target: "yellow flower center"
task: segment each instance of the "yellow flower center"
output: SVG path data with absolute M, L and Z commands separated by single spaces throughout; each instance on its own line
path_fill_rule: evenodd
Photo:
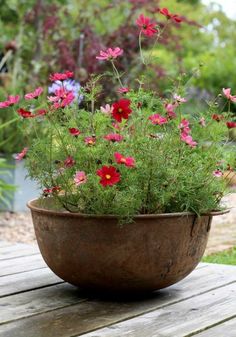
M 111 179 L 111 175 L 107 174 L 106 173 L 105 177 L 107 180 Z
M 120 113 L 123 111 L 122 108 L 119 108 L 118 111 Z

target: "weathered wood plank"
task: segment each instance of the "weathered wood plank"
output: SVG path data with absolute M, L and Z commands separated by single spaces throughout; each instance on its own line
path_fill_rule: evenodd
M 16 274 L 0 277 L 0 297 L 34 289 L 47 286 L 54 284 L 60 283 L 63 281 L 54 274 L 47 268 L 42 268 L 44 269 L 39 269 L 22 273 Z
M 21 294 L 17 294 L 7 297 L 7 302 L 3 296 L 2 300 L 0 297 L 0 309 L 2 305 L 4 308 L 4 314 L 0 316 L 0 323 L 13 320 L 15 319 L 19 319 L 24 317 L 28 317 L 34 314 L 49 311 L 48 306 L 49 308 L 48 299 L 54 296 L 56 290 L 53 288 L 57 287 L 56 289 L 60 289 L 62 298 L 64 298 L 63 293 L 64 289 L 67 289 L 66 286 L 59 285 L 61 286 L 54 286 L 46 288 L 30 291 L 26 293 Z M 78 294 L 83 298 L 83 294 L 73 286 L 67 285 L 67 287 L 72 287 L 76 293 L 75 303 L 78 302 Z M 207 265 L 200 266 L 198 266 L 203 268 Z M 214 276 L 218 279 L 218 274 Z M 64 305 L 60 302 L 61 307 Z M 202 272 L 198 275 L 202 276 Z M 52 306 L 54 305 L 53 301 Z M 65 305 L 67 305 L 66 301 Z M 9 303 L 6 305 L 4 304 Z M 54 307 L 57 308 L 57 306 Z
M 236 335 L 236 318 L 234 318 L 220 324 L 195 335 L 193 336 L 200 337 L 235 337 Z
M 40 253 L 39 252 L 39 250 L 37 246 L 35 245 L 17 244 L 13 244 L 15 245 L 0 248 L 0 260 L 4 260 L 13 258 L 18 257 L 36 254 Z
M 236 283 L 234 283 L 229 285 L 184 301 L 167 307 L 162 308 L 134 318 L 113 325 L 87 334 L 78 334 L 78 336 L 91 337 L 141 337 L 145 336 L 162 337 L 186 337 L 196 333 L 206 328 L 231 317 L 235 316 L 236 290 Z M 225 337 L 229 337 L 226 333 Z
M 19 273 L 32 270 L 43 268 L 47 267 L 46 264 L 40 254 L 36 254 L 34 255 L 14 258 L 0 261 L 0 277 L 3 276 Z
M 38 289 L 15 295 L 0 298 L 0 324 L 4 323 L 9 321 L 31 316 L 40 313 L 42 313 L 60 308 L 87 300 L 87 297 L 81 296 L 81 292 L 78 288 L 68 284 L 69 283 L 63 283 L 47 287 Z
M 198 319 L 200 327 L 204 326 L 204 322 L 200 322 L 203 316 L 206 320 L 212 305 L 214 314 L 209 318 L 213 321 L 219 319 L 220 315 L 230 316 L 235 310 L 235 299 L 233 297 L 236 285 L 223 286 L 227 283 L 236 281 L 236 268 L 216 265 L 208 265 L 207 267 L 196 270 L 187 278 L 180 283 L 142 299 L 130 301 L 101 300 L 99 301 L 91 300 L 60 309 L 21 319 L 0 325 L 0 337 L 63 337 L 74 336 L 87 333 L 87 332 L 128 319 L 133 320 L 132 317 L 150 315 L 154 313 L 162 318 L 161 324 L 165 323 L 165 317 L 168 317 L 168 322 L 182 314 L 182 322 L 186 321 L 186 317 L 190 316 L 193 321 Z M 106 328 L 97 331 L 93 336 L 113 337 L 113 328 Z M 145 332 L 139 337 L 148 336 L 156 337 L 155 333 L 158 331 L 159 321 L 155 322 L 155 315 L 149 325 L 155 325 L 155 329 L 151 333 Z M 181 336 L 174 333 L 169 335 L 164 334 L 161 336 Z M 118 332 L 114 337 L 123 336 L 123 329 L 122 333 Z M 142 328 L 142 324 L 137 328 L 137 332 Z M 8 316 L 8 319 L 15 319 L 13 317 Z M 172 324 L 175 328 L 176 321 Z M 107 334 L 103 336 L 104 330 Z M 131 334 L 128 336 L 137 337 Z M 216 303 L 221 303 L 218 307 Z M 203 314 L 199 314 L 202 309 Z

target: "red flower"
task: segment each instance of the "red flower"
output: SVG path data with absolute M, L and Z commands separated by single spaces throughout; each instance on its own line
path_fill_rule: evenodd
M 80 133 L 79 129 L 75 128 L 69 128 L 69 131 L 72 136 L 78 136 L 81 132 Z
M 100 180 L 100 184 L 104 186 L 104 187 L 108 185 L 111 186 L 119 182 L 120 180 L 120 173 L 118 172 L 114 166 L 103 166 L 101 169 L 97 170 L 97 175 L 101 178 Z
M 105 136 L 104 135 L 104 139 L 114 142 L 119 142 L 123 140 L 123 136 L 122 136 L 119 134 L 113 133 L 111 133 L 109 134 Z
M 156 25 L 155 23 L 151 23 L 151 19 L 149 17 L 145 17 L 142 13 L 136 21 L 136 23 L 140 28 L 141 26 L 141 32 L 147 36 L 151 37 L 152 36 L 156 33 L 157 33 Z
M 232 122 L 226 122 L 226 124 L 229 129 L 234 128 L 236 128 L 236 122 L 230 121 Z
M 49 96 L 48 99 L 49 101 L 54 103 L 53 106 L 56 109 L 63 108 L 72 103 L 75 98 L 75 97 L 73 93 L 74 92 L 68 91 L 64 88 L 62 86 L 61 88 L 56 90 L 54 96 Z
M 55 81 L 60 80 L 58 81 L 63 81 L 70 78 L 74 77 L 74 73 L 70 71 L 66 71 L 65 73 L 55 73 L 50 75 L 49 78 L 51 81 Z
M 48 112 L 44 109 L 39 109 L 35 116 L 42 116 L 46 114 Z
M 160 9 L 159 11 L 162 15 L 167 16 L 165 17 L 169 20 L 171 20 L 177 23 L 181 23 L 182 21 L 182 19 L 176 14 L 171 14 L 167 8 L 162 8 L 164 9 Z
M 91 136 L 93 137 L 91 137 L 90 135 L 89 137 L 85 137 L 85 139 L 84 140 L 87 145 L 95 145 L 96 141 L 96 137 Z
M 26 155 L 28 151 L 28 149 L 26 146 L 22 151 L 15 156 L 15 159 L 19 161 L 23 159 Z
M 43 190 L 43 194 L 45 197 L 51 195 L 49 194 L 57 193 L 62 190 L 61 189 L 59 186 L 55 186 L 51 188 L 47 188 Z
M 123 164 L 128 167 L 134 167 L 135 165 L 135 159 L 132 157 L 125 157 L 119 153 L 117 152 L 113 154 L 115 155 L 114 156 L 117 164 Z
M 149 119 L 150 121 L 151 119 L 152 124 L 157 125 L 162 125 L 168 122 L 167 118 L 164 117 L 158 114 L 154 114 L 150 116 Z
M 33 118 L 44 115 L 48 112 L 44 109 L 42 109 L 38 110 L 35 114 L 33 114 L 29 111 L 23 110 L 25 109 L 21 108 L 17 110 L 18 113 L 21 117 L 26 118 Z
M 215 114 L 213 114 L 212 117 L 212 119 L 218 122 L 219 122 L 225 118 L 221 115 Z
M 41 87 L 37 87 L 39 88 L 36 88 L 33 92 L 29 93 L 24 96 L 26 100 L 36 99 L 42 94 L 43 90 L 43 88 Z
M 120 100 L 114 103 L 113 102 L 112 108 L 113 106 L 113 111 L 112 113 L 113 117 L 116 121 L 121 122 L 123 117 L 123 119 L 128 119 L 130 113 L 132 113 L 132 109 L 130 107 L 131 101 L 128 99 L 120 99 Z
M 21 108 L 17 110 L 17 112 L 21 117 L 26 118 L 32 118 L 35 116 L 29 111 L 27 111 L 22 108 Z
M 72 156 L 68 156 L 64 162 L 64 166 L 67 168 L 70 168 L 75 165 L 76 162 L 75 161 L 73 157 Z

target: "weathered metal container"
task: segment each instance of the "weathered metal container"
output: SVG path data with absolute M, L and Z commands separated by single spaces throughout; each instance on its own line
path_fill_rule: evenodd
M 211 225 L 212 216 L 221 214 L 224 212 L 215 212 L 198 217 L 191 213 L 179 213 L 144 215 L 134 216 L 134 222 L 120 226 L 115 216 L 97 216 L 55 211 L 38 207 L 38 200 L 33 200 L 27 204 L 31 210 L 37 241 L 44 260 L 54 273 L 64 280 L 72 284 L 88 290 L 112 292 L 137 292 L 152 291 L 172 285 L 187 276 L 197 265 L 203 256 L 206 246 Z

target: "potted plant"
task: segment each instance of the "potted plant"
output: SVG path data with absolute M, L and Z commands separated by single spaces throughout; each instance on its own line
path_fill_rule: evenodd
M 213 216 L 225 212 L 219 202 L 226 191 L 226 184 L 218 164 L 224 153 L 226 124 L 221 118 L 227 118 L 227 112 L 219 117 L 220 121 L 216 123 L 216 103 L 209 103 L 209 111 L 198 115 L 184 114 L 182 108 L 187 100 L 183 97 L 186 78 L 178 78 L 178 85 L 171 94 L 163 98 L 144 84 L 144 79 L 139 79 L 137 89 L 123 86 L 123 78 L 116 67 L 116 59 L 122 56 L 125 51 L 117 47 L 101 51 L 96 62 L 110 62 L 118 85 L 119 98 L 115 101 L 106 100 L 101 108 L 96 106 L 96 100 L 102 90 L 99 84 L 100 76 L 93 76 L 83 89 L 83 108 L 78 106 L 74 92 L 64 87 L 64 81 L 73 77 L 73 72 L 55 73 L 49 77 L 52 82 L 56 81 L 60 86 L 44 103 L 40 92 L 36 90 L 28 95 L 29 100 L 21 101 L 16 110 L 25 124 L 35 129 L 35 136 L 19 155 L 19 159 L 27 156 L 27 165 L 30 175 L 42 188 L 42 197 L 27 204 L 31 210 L 37 239 L 42 255 L 50 268 L 64 280 L 87 289 L 111 291 L 150 291 L 168 286 L 182 279 L 196 267 L 205 250 Z M 156 41 L 162 36 L 158 27 L 147 17 L 141 14 L 137 21 L 141 58 L 144 65 L 148 67 L 151 57 L 142 51 L 142 39 L 156 36 Z M 160 13 L 167 17 L 167 26 L 170 21 L 181 22 L 180 17 L 163 8 Z M 37 125 L 44 124 L 44 137 L 37 137 Z

